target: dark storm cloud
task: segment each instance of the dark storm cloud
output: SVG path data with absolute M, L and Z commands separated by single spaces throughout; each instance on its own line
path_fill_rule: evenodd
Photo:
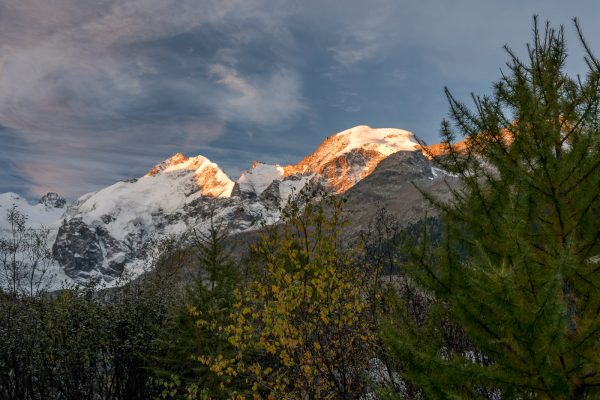
M 409 128 L 429 142 L 435 141 L 437 128 L 447 109 L 442 93 L 443 85 L 449 85 L 460 96 L 488 91 L 505 59 L 501 46 L 507 42 L 519 51 L 529 38 L 532 14 L 570 27 L 570 16 L 579 16 L 593 46 L 599 30 L 595 23 L 600 10 L 593 0 L 569 5 L 560 1 L 500 2 L 466 0 L 376 1 L 146 0 L 0 0 L 0 192 L 12 190 L 35 196 L 52 189 L 73 197 L 127 177 L 137 176 L 174 152 L 206 155 L 234 176 L 254 159 L 272 162 L 293 162 L 312 149 L 327 135 L 358 124 Z M 575 61 L 569 67 L 581 73 L 580 53 L 574 51 Z

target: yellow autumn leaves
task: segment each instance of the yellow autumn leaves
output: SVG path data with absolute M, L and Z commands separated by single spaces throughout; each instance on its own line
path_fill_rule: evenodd
M 258 268 L 250 282 L 237 291 L 229 325 L 223 327 L 229 341 L 238 351 L 235 357 L 200 357 L 199 360 L 220 376 L 245 377 L 249 390 L 236 393 L 231 397 L 266 399 L 344 398 L 362 389 L 364 385 L 363 371 L 372 354 L 376 339 L 376 325 L 368 303 L 374 297 L 366 295 L 366 289 L 374 277 L 359 262 L 360 249 L 350 250 L 342 246 L 341 230 L 343 226 L 342 201 L 327 195 L 317 199 L 313 195 L 300 197 L 301 205 L 289 205 L 283 225 L 266 229 L 253 251 Z

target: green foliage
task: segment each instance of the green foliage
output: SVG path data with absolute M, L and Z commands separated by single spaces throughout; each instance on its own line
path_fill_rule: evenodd
M 10 295 L 0 295 L 0 398 L 13 399 L 146 399 L 153 396 L 157 390 L 146 368 L 145 355 L 154 351 L 151 345 L 162 325 L 166 312 L 166 295 L 156 283 L 151 281 L 140 281 L 112 291 L 98 291 L 94 288 L 65 290 L 52 298 L 26 297 L 20 298 Z
M 167 324 L 157 341 L 160 350 L 152 361 L 155 374 L 159 377 L 165 389 L 160 398 L 209 398 L 213 399 L 226 398 L 228 391 L 224 384 L 227 380 L 228 386 L 232 386 L 232 382 L 211 372 L 209 367 L 199 361 L 197 357 L 208 357 L 233 354 L 234 349 L 228 341 L 223 328 L 229 323 L 229 316 L 235 299 L 234 294 L 235 289 L 240 283 L 238 267 L 232 260 L 226 243 L 228 232 L 222 221 L 218 223 L 211 218 L 211 224 L 207 232 L 193 231 L 187 244 L 192 248 L 195 260 L 194 264 L 197 268 L 193 282 L 185 288 L 185 293 L 172 310 Z
M 404 379 L 417 385 L 426 398 L 486 398 L 587 399 L 600 395 L 596 388 L 600 385 L 600 269 L 598 263 L 600 252 L 600 63 L 593 57 L 580 33 L 589 70 L 585 77 L 573 79 L 565 74 L 566 51 L 563 30 L 555 30 L 547 26 L 541 33 L 535 19 L 533 41 L 528 47 L 528 60 L 521 60 L 509 49 L 508 70 L 494 86 L 493 97 L 474 97 L 475 110 L 471 110 L 448 94 L 453 122 L 460 132 L 466 134 L 466 149 L 453 145 L 455 134 L 449 122 L 441 124 L 447 153 L 436 160 L 442 168 L 457 175 L 464 189 L 456 190 L 450 203 L 430 199 L 442 211 L 445 229 L 441 243 L 433 250 L 424 244 L 416 251 L 409 276 L 421 288 L 420 292 L 396 296 L 396 312 L 384 332 L 391 350 L 402 363 Z M 422 315 L 410 311 L 416 301 L 421 305 Z

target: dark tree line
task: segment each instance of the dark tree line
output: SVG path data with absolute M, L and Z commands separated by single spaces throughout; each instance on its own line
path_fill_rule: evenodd
M 65 290 L 51 297 L 16 297 L 10 294 L 0 294 L 0 399 L 150 399 L 157 390 L 147 370 L 147 354 L 153 351 L 153 342 L 164 323 L 167 310 L 165 295 L 154 284 L 142 282 L 112 292 L 98 292 L 94 288 Z

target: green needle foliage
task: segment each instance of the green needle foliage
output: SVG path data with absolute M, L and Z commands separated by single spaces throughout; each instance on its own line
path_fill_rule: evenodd
M 508 68 L 494 86 L 493 95 L 486 97 L 473 96 L 475 107 L 471 109 L 454 99 L 447 89 L 452 123 L 443 121 L 442 134 L 446 148 L 445 154 L 435 158 L 442 168 L 455 174 L 462 184 L 460 190 L 455 190 L 451 201 L 444 203 L 429 197 L 442 214 L 445 228 L 441 244 L 432 249 L 423 242 L 408 269 L 409 280 L 422 288 L 418 296 L 395 295 L 396 310 L 384 331 L 385 338 L 392 352 L 403 366 L 402 378 L 419 388 L 424 398 L 587 399 L 600 397 L 600 283 L 600 64 L 588 47 L 575 20 L 575 26 L 586 54 L 587 75 L 573 78 L 565 74 L 566 50 L 563 28 L 553 29 L 547 24 L 542 30 L 534 17 L 533 41 L 527 48 L 527 59 L 520 59 L 506 46 L 509 57 Z M 465 145 L 455 145 L 455 130 L 466 136 Z M 423 315 L 410 312 L 419 301 Z
M 241 283 L 238 268 L 230 256 L 230 250 L 227 244 L 228 232 L 222 222 L 218 223 L 211 218 L 211 224 L 206 232 L 194 231 L 190 236 L 190 244 L 195 253 L 197 264 L 199 268 L 198 275 L 186 289 L 181 301 L 176 305 L 168 324 L 158 341 L 162 352 L 154 361 L 156 375 L 160 377 L 165 389 L 162 394 L 161 398 L 209 398 L 214 399 L 227 398 L 227 392 L 223 384 L 226 380 L 211 372 L 208 367 L 199 361 L 198 356 L 207 357 L 216 354 L 230 355 L 235 350 L 229 343 L 222 327 L 229 322 L 229 316 L 235 298 L 234 294 L 236 287 Z

